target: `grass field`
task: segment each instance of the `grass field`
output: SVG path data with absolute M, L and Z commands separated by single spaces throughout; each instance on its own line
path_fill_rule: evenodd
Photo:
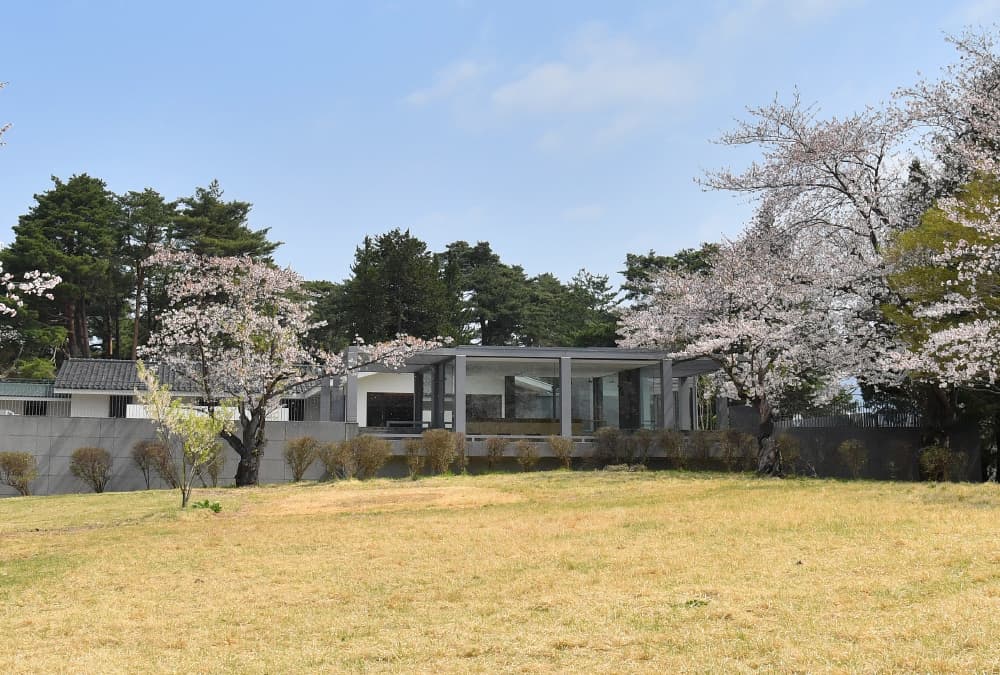
M 783 671 L 999 671 L 1000 660 L 1000 492 L 996 485 L 857 483 L 666 473 L 624 474 L 549 472 L 542 473 L 196 491 L 194 498 L 221 501 L 223 512 L 178 511 L 175 491 L 0 499 L 0 672 L 381 672 L 727 672 L 767 669 Z

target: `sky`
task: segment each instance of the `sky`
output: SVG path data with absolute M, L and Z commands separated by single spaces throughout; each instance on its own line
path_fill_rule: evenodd
M 912 83 L 920 72 L 933 76 L 956 57 L 944 37 L 970 25 L 991 25 L 1000 18 L 1000 1 L 748 0 L 739 2 L 443 0 L 358 2 L 3 0 L 0 19 L 0 122 L 13 124 L 0 151 L 0 241 L 12 241 L 12 227 L 56 177 L 85 173 L 101 178 L 116 194 L 150 187 L 174 200 L 218 178 L 227 198 L 252 202 L 251 227 L 269 227 L 271 238 L 284 242 L 275 258 L 310 279 L 342 280 L 349 275 L 355 249 L 366 236 L 404 228 L 438 251 L 454 240 L 489 241 L 505 262 L 522 265 L 530 276 L 550 271 L 565 281 L 581 268 L 619 280 L 627 252 L 667 253 L 736 235 L 752 214 L 752 205 L 726 194 L 706 192 L 695 182 L 706 170 L 744 166 L 755 154 L 712 142 L 755 106 L 790 97 L 795 88 L 826 115 L 842 115 L 888 99 L 895 88 Z

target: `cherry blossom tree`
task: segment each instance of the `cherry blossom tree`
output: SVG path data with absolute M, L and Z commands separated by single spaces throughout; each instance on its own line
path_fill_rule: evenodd
M 774 403 L 783 391 L 803 385 L 819 372 L 833 385 L 854 365 L 843 328 L 843 319 L 855 311 L 830 289 L 834 286 L 827 257 L 815 254 L 829 245 L 805 235 L 793 236 L 774 228 L 773 220 L 764 214 L 737 240 L 723 243 L 712 257 L 707 273 L 666 270 L 653 278 L 648 303 L 623 311 L 619 332 L 624 336 L 620 346 L 667 348 L 674 358 L 709 357 L 718 363 L 721 389 L 731 397 L 749 401 L 758 413 L 759 473 L 781 475 L 781 453 L 771 438 L 774 426 Z M 818 399 L 836 392 L 836 386 L 829 389 L 810 389 Z
M 161 315 L 161 326 L 141 353 L 146 358 L 169 367 L 196 387 L 214 415 L 224 414 L 217 403 L 223 399 L 234 399 L 238 417 L 238 430 L 223 430 L 220 435 L 240 457 L 235 480 L 237 486 L 256 485 L 265 436 L 266 416 L 279 405 L 282 395 L 297 387 L 347 371 L 343 356 L 308 347 L 302 342 L 308 332 L 319 326 L 310 320 L 311 303 L 302 286 L 303 280 L 296 272 L 244 257 L 209 257 L 163 249 L 151 257 L 148 263 L 168 269 L 166 290 L 172 306 Z M 411 354 L 437 346 L 436 342 L 401 336 L 396 340 L 364 348 L 362 361 L 350 364 L 354 369 L 375 361 L 391 367 L 401 365 Z

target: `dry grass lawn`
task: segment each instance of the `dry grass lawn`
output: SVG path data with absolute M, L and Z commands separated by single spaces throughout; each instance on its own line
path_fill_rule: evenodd
M 178 511 L 175 491 L 0 499 L 0 672 L 481 672 L 1000 671 L 1000 490 L 994 485 L 857 483 L 664 473 L 628 474 L 549 472 L 545 473 L 303 485 L 243 490 L 196 491 L 194 498 L 220 501 L 224 511 Z

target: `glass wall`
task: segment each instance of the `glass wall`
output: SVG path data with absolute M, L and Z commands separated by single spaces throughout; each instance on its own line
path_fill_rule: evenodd
M 661 427 L 663 423 L 660 384 L 660 367 L 658 362 L 605 360 L 573 359 L 571 366 L 571 405 L 573 421 L 572 427 L 574 435 L 588 435 L 603 427 L 613 427 L 628 430 Z
M 548 435 L 560 433 L 559 359 L 531 359 L 468 357 L 466 363 L 466 433 L 477 435 Z

